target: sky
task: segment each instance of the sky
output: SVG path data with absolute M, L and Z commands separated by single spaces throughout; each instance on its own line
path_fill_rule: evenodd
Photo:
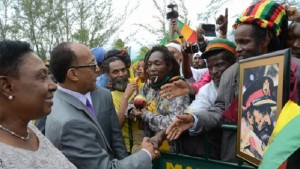
M 134 10 L 130 13 L 125 22 L 117 33 L 112 39 L 118 38 L 125 39 L 126 45 L 131 46 L 131 57 L 134 58 L 141 47 L 141 44 L 137 43 L 137 40 L 143 44 L 150 47 L 156 43 L 158 37 L 146 31 L 142 28 L 133 25 L 138 23 L 143 24 L 150 24 L 154 27 L 158 28 L 160 24 L 153 17 L 158 11 L 155 7 L 152 0 L 139 0 L 140 2 L 138 7 L 135 7 L 137 0 L 112 0 L 113 4 L 113 8 L 118 12 L 118 9 L 124 9 L 124 7 L 129 1 L 129 8 L 134 8 Z M 219 8 L 219 12 L 216 16 L 212 16 L 212 20 L 208 23 L 215 23 L 215 18 L 222 14 L 224 15 L 225 11 L 225 8 L 228 8 L 229 22 L 228 26 L 231 31 L 231 26 L 232 26 L 238 15 L 240 15 L 246 7 L 250 6 L 251 0 L 230 0 Z M 208 5 L 211 0 L 185 0 L 185 5 L 188 11 L 188 17 L 191 22 L 190 27 L 194 30 L 202 21 L 198 19 L 198 14 L 202 11 L 208 10 Z M 230 40 L 233 40 L 232 37 L 229 37 Z M 162 0 L 156 0 L 159 2 Z M 180 9 L 178 12 L 181 13 Z M 134 34 L 134 36 L 131 35 Z

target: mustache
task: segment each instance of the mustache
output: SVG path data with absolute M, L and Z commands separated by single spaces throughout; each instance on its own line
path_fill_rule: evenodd
M 123 92 L 124 92 L 127 86 L 128 82 L 128 77 L 119 77 L 113 80 L 112 81 L 112 87 L 116 90 Z

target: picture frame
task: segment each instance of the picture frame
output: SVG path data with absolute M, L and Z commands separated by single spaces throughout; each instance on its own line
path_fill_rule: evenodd
M 289 96 L 290 70 L 290 50 L 282 50 L 275 52 L 246 59 L 239 60 L 239 85 L 238 108 L 237 145 L 237 156 L 242 159 L 256 166 L 258 166 L 262 160 L 264 151 L 267 147 L 269 138 L 273 131 L 276 121 L 283 106 L 288 100 Z

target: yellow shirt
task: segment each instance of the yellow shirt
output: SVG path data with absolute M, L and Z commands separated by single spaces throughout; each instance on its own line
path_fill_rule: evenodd
M 143 131 L 139 130 L 138 127 L 138 122 L 136 121 L 137 122 L 132 122 L 133 145 L 140 145 L 142 141 L 143 135 Z M 117 114 L 120 107 L 121 102 L 123 98 L 124 92 L 117 91 L 113 91 L 111 92 L 113 100 L 113 101 L 115 108 Z M 128 121 L 127 118 L 122 128 L 122 132 L 125 142 L 126 147 L 128 152 L 130 152 L 130 148 L 129 133 L 129 128 Z

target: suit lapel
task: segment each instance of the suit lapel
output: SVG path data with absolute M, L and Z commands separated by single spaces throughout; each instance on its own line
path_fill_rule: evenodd
M 97 122 L 93 117 L 87 107 L 78 99 L 73 96 L 58 89 L 56 92 L 57 95 L 61 97 L 61 99 L 65 100 L 67 102 L 72 106 L 79 110 L 83 111 L 94 123 L 98 123 Z
M 83 111 L 88 117 L 88 118 L 95 123 L 98 128 L 102 137 L 103 140 L 105 141 L 106 145 L 111 152 L 112 150 L 109 143 L 108 142 L 102 129 L 100 125 L 97 120 L 93 117 L 87 107 L 78 99 L 73 96 L 58 89 L 55 93 L 59 97 L 64 100 L 72 106 L 79 110 Z M 93 105 L 96 104 L 94 100 L 95 100 L 94 94 L 92 94 L 96 91 L 93 91 L 92 93 L 91 91 L 91 96 Z M 96 117 L 97 115 L 97 110 L 95 110 L 96 112 Z
M 98 107 L 97 104 L 101 101 L 98 98 L 100 97 L 100 93 L 98 92 L 97 91 L 97 87 L 96 89 L 90 92 L 91 97 L 93 106 L 94 106 L 94 108 Z M 97 125 L 102 134 L 103 138 L 108 146 L 108 147 L 111 151 L 112 152 L 113 152 L 108 141 L 107 140 L 105 135 L 102 129 L 101 124 L 100 125 L 98 121 L 97 120 Z M 95 111 L 97 117 L 98 119 L 98 116 L 99 110 L 94 109 L 96 110 Z

